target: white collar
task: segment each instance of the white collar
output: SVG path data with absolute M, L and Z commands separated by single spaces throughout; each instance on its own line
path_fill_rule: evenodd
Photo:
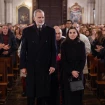
M 37 28 L 42 28 L 42 26 L 37 26 Z

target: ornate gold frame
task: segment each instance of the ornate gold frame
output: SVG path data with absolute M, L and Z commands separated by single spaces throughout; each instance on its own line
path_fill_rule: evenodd
M 82 20 L 81 24 L 83 22 L 83 18 L 84 8 L 82 7 L 77 3 L 74 4 L 74 5 L 69 8 L 69 17 L 70 15 L 70 11 L 71 11 L 73 7 L 78 6 L 80 9 L 81 7 L 82 16 Z
M 29 9 L 30 19 L 31 19 L 31 7 L 27 6 L 24 1 L 22 4 L 17 7 L 16 8 L 16 24 L 18 24 L 18 10 L 20 7 L 24 7 L 23 6 L 28 8 Z M 31 24 L 31 20 L 30 21 Z

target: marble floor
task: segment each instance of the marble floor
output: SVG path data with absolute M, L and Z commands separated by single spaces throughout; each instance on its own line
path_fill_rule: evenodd
M 22 89 L 20 79 L 17 79 L 16 84 L 15 82 L 12 90 L 13 91 L 8 91 L 8 93 L 7 98 L 5 103 L 0 103 L 0 105 L 26 105 L 26 97 L 22 97 L 21 95 Z M 86 89 L 85 89 L 83 101 L 84 105 L 105 105 L 105 103 L 100 103 L 100 102 L 95 95 L 94 92 L 91 91 L 88 87 L 88 85 Z

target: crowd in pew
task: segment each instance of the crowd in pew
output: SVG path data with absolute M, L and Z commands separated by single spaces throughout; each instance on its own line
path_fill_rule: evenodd
M 82 34 L 83 34 L 88 37 L 89 40 L 91 45 L 91 51 L 93 55 L 98 57 L 99 58 L 104 60 L 104 56 L 103 55 L 99 55 L 99 53 L 102 54 L 104 53 L 104 48 L 105 44 L 104 46 L 105 41 L 104 43 L 105 39 L 105 25 L 101 25 L 85 24 L 81 24 L 80 27 L 80 31 L 78 31 Z M 23 24 L 24 25 L 20 24 L 19 26 L 19 24 L 12 26 L 10 26 L 10 23 L 7 30 L 8 32 L 8 34 L 13 34 L 15 36 L 16 42 L 15 47 L 17 43 L 17 48 L 19 47 L 21 40 L 22 34 L 22 30 L 29 25 Z M 68 20 L 63 24 L 56 27 L 59 27 L 62 31 L 62 35 L 65 36 L 66 36 L 67 30 L 73 25 L 71 21 L 72 20 Z M 0 28 L 0 32 L 2 35 L 3 31 L 3 26 L 5 25 L 1 25 Z M 3 44 L 5 43 L 1 42 L 0 43 L 1 48 L 2 48 L 3 48 Z M 9 47 L 12 45 L 8 45 L 8 50 L 9 48 Z M 1 51 L 1 50 L 0 48 L 0 53 Z
M 79 30 L 80 33 L 85 35 L 89 40 L 91 45 L 91 53 L 95 56 L 93 57 L 98 57 L 100 59 L 104 61 L 105 57 L 104 54 L 105 56 L 104 52 L 105 54 L 105 25 L 101 25 L 87 24 L 80 24 L 80 32 Z M 66 30 L 64 29 L 68 30 L 68 27 L 69 29 L 72 25 L 70 24 L 72 24 L 70 20 L 68 20 L 64 25 L 60 25 L 59 28 L 63 29 L 61 30 Z M 63 34 L 64 36 L 67 34 Z
M 88 52 L 87 55 L 90 53 L 95 57 L 96 57 L 102 61 L 103 63 L 105 59 L 105 25 L 93 25 L 83 24 L 75 26 L 76 23 L 72 23 L 71 20 L 67 20 L 65 23 L 65 24 L 54 27 L 56 35 L 57 48 L 57 69 L 55 73 L 55 74 L 52 75 L 52 82 L 51 87 L 55 89 L 54 91 L 52 88 L 52 95 L 51 97 L 55 96 L 56 95 L 57 97 L 57 92 L 59 89 L 58 82 L 59 84 L 61 78 L 59 78 L 59 75 L 63 75 L 60 73 L 61 65 L 61 61 L 60 63 L 61 57 L 61 53 L 60 49 L 61 43 L 65 40 L 67 33 L 69 29 L 69 28 L 73 26 L 77 28 L 77 29 L 80 28 L 79 31 L 83 36 L 86 36 L 90 43 L 89 42 L 88 47 L 92 48 L 87 51 Z M 4 25 L 0 26 L 0 57 L 7 57 L 11 55 L 15 56 L 14 57 L 13 59 L 15 63 L 16 58 L 15 60 L 16 53 L 20 45 L 22 36 L 22 32 L 24 28 L 28 27 L 28 25 L 17 25 L 9 27 L 7 26 L 9 25 Z M 26 93 L 25 94 L 24 92 L 26 92 L 25 88 L 26 84 L 25 86 L 23 86 L 23 92 L 23 96 L 26 96 Z M 104 81 L 105 79 L 105 73 L 102 73 L 102 77 Z M 25 77 L 22 77 L 23 85 L 24 85 L 25 83 Z M 54 100 L 51 102 L 55 103 L 53 102 L 57 103 L 55 97 L 54 99 L 52 98 Z M 62 90 L 60 90 L 61 94 L 63 95 Z M 87 69 L 87 73 L 85 74 L 88 74 L 88 68 L 85 69 Z M 7 35 L 7 37 L 5 36 L 3 35 Z M 62 95 L 62 99 L 64 96 Z M 53 82 L 57 81 L 56 82 L 56 83 Z M 55 93 L 53 92 L 56 91 Z M 61 32 L 61 36 L 60 34 Z M 85 46 L 86 48 L 86 45 Z M 89 51 L 90 50 L 92 51 Z M 57 98 L 58 100 L 58 97 Z

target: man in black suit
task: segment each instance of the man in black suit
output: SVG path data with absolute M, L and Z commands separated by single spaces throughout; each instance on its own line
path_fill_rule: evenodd
M 23 73 L 27 75 L 26 78 L 26 85 L 27 99 L 28 105 L 34 105 L 35 101 L 34 103 L 35 98 L 37 98 L 37 105 L 42 105 L 49 104 L 48 98 L 50 94 L 50 78 L 51 74 L 55 71 L 56 61 L 56 46 L 55 33 L 54 29 L 44 24 L 45 20 L 45 16 L 43 11 L 39 9 L 36 9 L 34 13 L 34 18 L 35 24 L 32 26 L 28 27 L 23 30 L 22 41 L 22 43 L 20 55 L 20 68 L 22 72 Z
M 66 36 L 68 30 L 72 25 L 73 24 L 71 20 L 66 20 L 65 25 L 65 27 L 62 31 L 63 36 Z

